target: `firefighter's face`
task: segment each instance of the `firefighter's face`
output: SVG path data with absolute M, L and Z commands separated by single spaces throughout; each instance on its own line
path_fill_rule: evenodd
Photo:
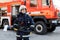
M 25 8 L 20 11 L 23 13 L 23 14 L 27 12 L 27 10 Z

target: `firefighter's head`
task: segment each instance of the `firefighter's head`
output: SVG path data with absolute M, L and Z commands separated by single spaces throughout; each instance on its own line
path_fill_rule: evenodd
M 27 12 L 26 6 L 22 5 L 21 5 L 19 9 L 19 12 L 22 12 L 23 14 Z

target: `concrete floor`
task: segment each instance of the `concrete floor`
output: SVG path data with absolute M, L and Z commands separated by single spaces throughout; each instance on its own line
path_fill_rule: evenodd
M 57 27 L 55 31 L 53 33 L 49 33 L 45 35 L 39 35 L 32 33 L 30 36 L 30 40 L 60 40 L 60 27 Z M 16 32 L 12 31 L 10 31 L 4 32 L 1 28 L 0 30 L 0 40 L 16 40 Z

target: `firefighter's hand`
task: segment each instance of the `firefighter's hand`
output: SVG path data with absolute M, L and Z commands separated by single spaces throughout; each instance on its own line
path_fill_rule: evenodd
M 13 28 L 18 28 L 18 24 L 13 24 Z
M 19 29 L 15 28 L 14 27 L 14 31 L 17 31 Z
M 36 26 L 33 25 L 29 26 L 34 28 Z
M 16 25 L 18 24 L 14 24 L 12 25 Z
M 34 27 L 36 26 L 32 25 L 30 27 L 31 32 L 32 31 L 34 31 Z

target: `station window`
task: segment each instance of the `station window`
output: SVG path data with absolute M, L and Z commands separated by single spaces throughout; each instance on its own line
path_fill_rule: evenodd
M 30 0 L 30 7 L 37 7 L 37 0 Z

